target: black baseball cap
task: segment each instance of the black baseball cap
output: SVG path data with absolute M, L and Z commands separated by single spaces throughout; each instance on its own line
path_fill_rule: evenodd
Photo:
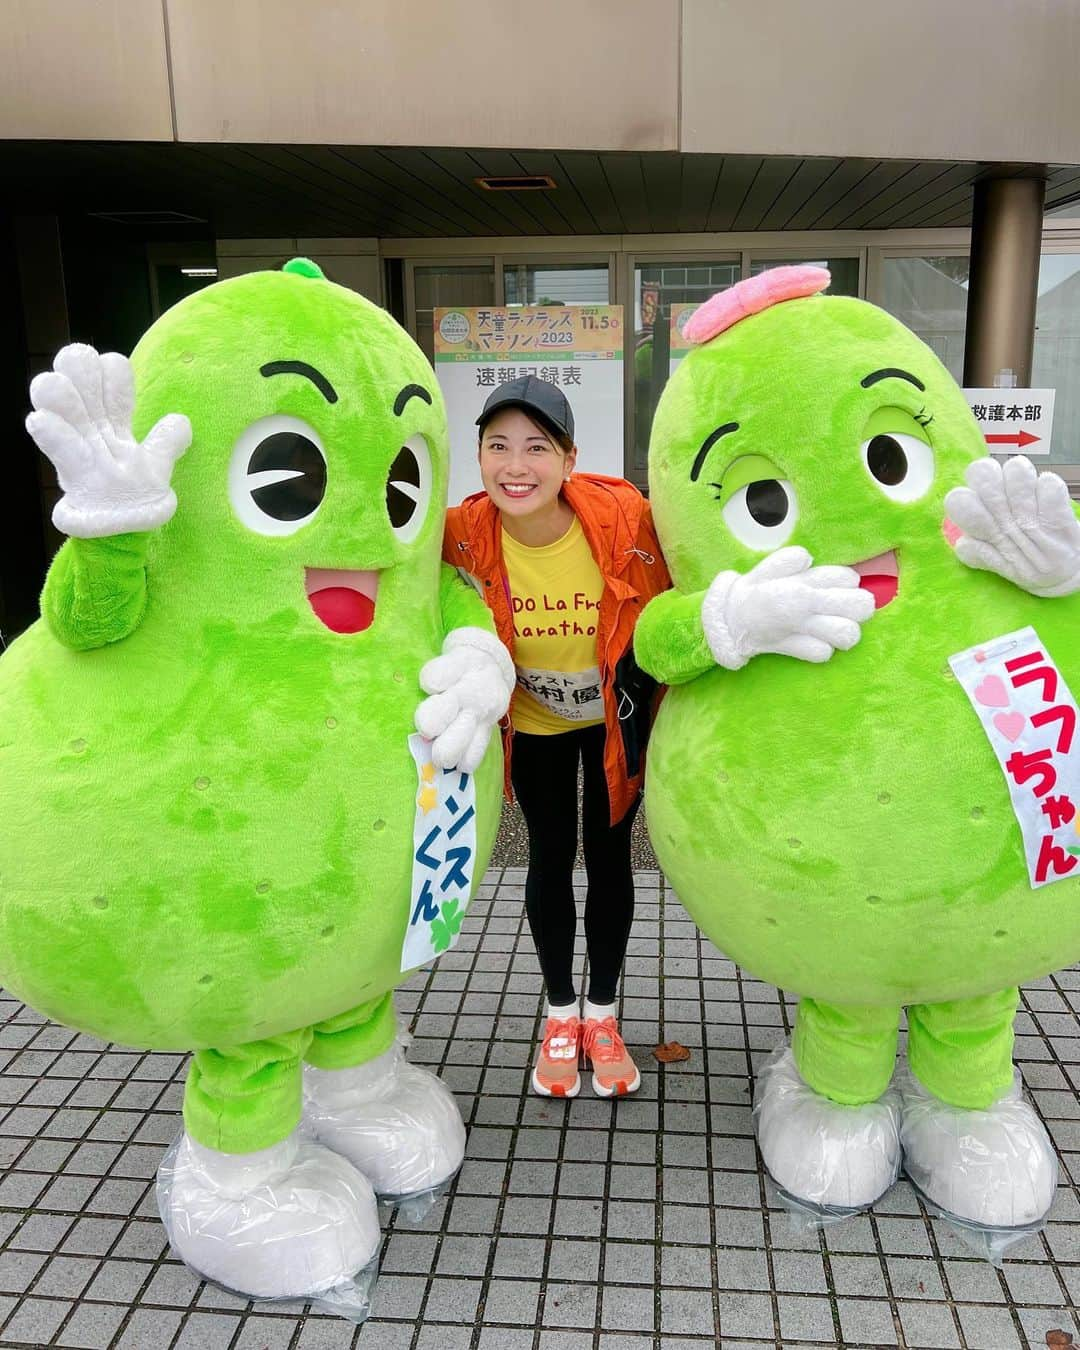
M 573 441 L 575 427 L 573 413 L 567 400 L 558 387 L 533 375 L 528 375 L 500 385 L 490 394 L 476 423 L 481 429 L 495 412 L 505 407 L 519 407 L 527 412 L 535 413 L 542 422 Z

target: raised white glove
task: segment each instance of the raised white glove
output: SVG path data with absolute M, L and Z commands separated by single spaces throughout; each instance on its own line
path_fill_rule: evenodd
M 99 354 L 87 344 L 73 344 L 63 348 L 54 360 L 54 370 L 37 375 L 30 384 L 30 399 L 35 410 L 26 419 L 27 432 L 55 467 L 64 494 L 54 507 L 53 520 L 58 530 L 72 537 L 93 538 L 156 528 L 171 518 L 178 503 L 169 481 L 175 460 L 189 447 L 192 435 L 189 419 L 181 414 L 167 414 L 153 426 L 141 444 L 135 440 L 130 427 L 135 395 L 133 373 L 128 358 L 116 353 Z
M 862 636 L 860 626 L 875 610 L 873 595 L 859 588 L 858 573 L 846 566 L 813 566 L 810 554 L 799 546 L 780 548 L 744 574 L 728 570 L 717 575 L 706 592 L 700 612 L 706 639 L 716 663 L 731 670 L 742 668 L 755 654 L 774 653 L 818 663 L 828 660 L 835 650 L 850 650 Z
M 428 696 L 416 709 L 415 724 L 421 735 L 433 741 L 432 760 L 438 767 L 474 772 L 484 756 L 492 729 L 506 711 L 516 682 L 516 671 L 507 650 L 495 635 L 480 627 L 463 627 L 452 630 L 444 639 L 442 654 L 428 661 L 420 671 L 419 684 Z
M 963 533 L 954 546 L 957 556 L 971 568 L 993 571 L 1038 597 L 1066 596 L 1080 589 L 1080 527 L 1065 482 L 1054 473 L 1038 473 L 1028 458 L 1016 455 L 1001 463 L 989 456 L 969 464 L 965 475 L 968 486 L 953 488 L 943 500 L 949 518 Z

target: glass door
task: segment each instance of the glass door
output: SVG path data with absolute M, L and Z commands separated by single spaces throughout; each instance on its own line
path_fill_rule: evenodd
M 554 258 L 543 262 L 502 262 L 504 302 L 507 306 L 607 305 L 610 298 L 609 266 L 607 262 L 564 262 Z
M 927 343 L 958 382 L 962 385 L 969 271 L 969 259 L 966 253 L 943 254 L 882 255 L 878 274 L 880 295 L 870 297 L 908 327 Z
M 628 473 L 641 484 L 646 478 L 649 435 L 657 403 L 667 381 L 686 349 L 680 346 L 681 325 L 697 305 L 741 279 L 741 261 L 737 254 L 712 258 L 635 259 L 633 269 L 633 349 L 626 352 L 624 359 L 631 368 L 630 399 L 630 448 Z
M 436 307 L 477 307 L 496 304 L 496 272 L 494 258 L 481 258 L 468 261 L 451 260 L 426 263 L 407 262 L 405 278 L 407 327 L 430 361 L 434 360 L 433 313 Z

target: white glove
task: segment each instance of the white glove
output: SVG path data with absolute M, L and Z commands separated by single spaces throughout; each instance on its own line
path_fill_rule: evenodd
M 875 609 L 873 595 L 859 588 L 858 573 L 846 566 L 813 566 L 810 554 L 801 547 L 789 546 L 770 554 L 744 575 L 731 570 L 718 574 L 706 591 L 700 612 L 706 640 L 717 664 L 732 670 L 741 669 L 755 654 L 774 653 L 818 663 L 828 660 L 836 649 L 850 650 L 862 636 L 860 626 Z
M 74 343 L 62 349 L 54 361 L 54 370 L 37 375 L 30 384 L 30 398 L 35 410 L 26 419 L 27 432 L 55 467 L 64 494 L 55 506 L 52 519 L 58 530 L 72 537 L 91 538 L 152 529 L 171 519 L 178 501 L 169 483 L 174 462 L 190 445 L 192 433 L 187 416 L 167 414 L 152 427 L 141 445 L 135 441 L 130 426 L 135 394 L 132 368 L 127 358 L 117 353 L 98 354 L 91 346 Z
M 506 711 L 516 682 L 516 671 L 507 650 L 495 635 L 479 627 L 463 627 L 452 630 L 444 640 L 442 654 L 425 663 L 418 680 L 428 697 L 416 708 L 415 725 L 422 736 L 433 741 L 432 760 L 438 767 L 474 772 L 484 756 L 492 729 Z
M 1080 590 L 1080 527 L 1065 482 L 1054 473 L 1038 473 L 1028 458 L 1016 455 L 1002 464 L 989 456 L 969 464 L 965 475 L 968 486 L 954 488 L 945 496 L 944 505 L 949 518 L 963 533 L 954 546 L 957 557 L 970 567 L 995 572 L 1030 593 L 1041 597 L 1064 596 Z

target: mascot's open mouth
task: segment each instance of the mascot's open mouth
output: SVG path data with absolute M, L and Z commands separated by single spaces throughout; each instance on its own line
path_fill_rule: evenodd
M 315 614 L 324 625 L 336 633 L 349 634 L 365 630 L 373 622 L 378 581 L 378 572 L 372 570 L 330 569 L 307 567 L 305 571 L 305 587 L 309 602 Z
M 894 599 L 898 591 L 898 559 L 896 550 L 890 550 L 872 558 L 851 565 L 860 577 L 860 587 L 870 592 L 875 602 L 875 610 L 884 607 Z

